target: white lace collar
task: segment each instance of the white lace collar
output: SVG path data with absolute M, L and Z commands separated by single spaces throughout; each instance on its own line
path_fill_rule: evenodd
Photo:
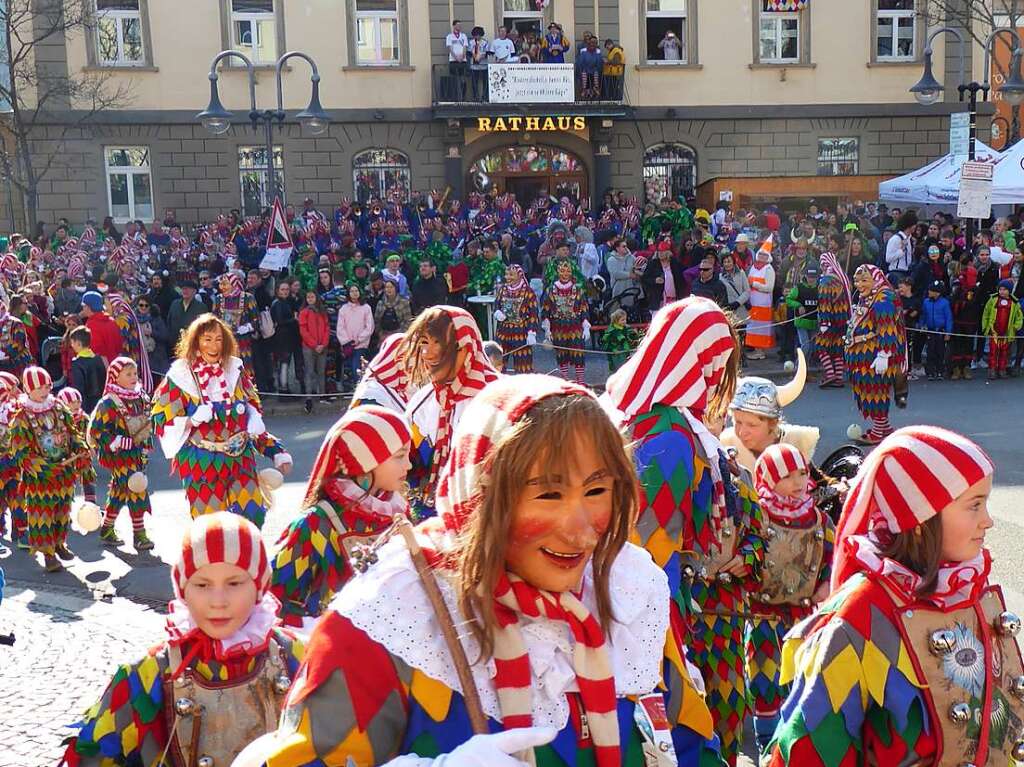
M 401 537 L 396 537 L 380 548 L 378 562 L 366 573 L 353 579 L 335 598 L 330 606 L 394 655 L 461 694 L 461 686 L 434 614 Z M 628 543 L 612 565 L 610 591 L 615 621 L 610 629 L 609 648 L 618 696 L 645 694 L 655 689 L 661 680 L 664 643 L 669 624 L 669 589 L 665 573 L 653 563 L 647 551 Z M 566 624 L 541 619 L 522 624 L 523 637 L 528 649 L 533 679 L 533 723 L 564 728 L 570 712 L 565 693 L 577 690 L 572 658 L 572 639 Z M 471 666 L 485 714 L 500 721 L 500 708 L 492 681 L 496 669 L 493 660 Z M 464 625 L 451 582 L 439 577 L 439 585 L 457 626 Z M 584 576 L 583 602 L 596 613 L 596 601 L 590 567 Z M 460 635 L 471 664 L 479 656 L 479 647 L 467 630 Z

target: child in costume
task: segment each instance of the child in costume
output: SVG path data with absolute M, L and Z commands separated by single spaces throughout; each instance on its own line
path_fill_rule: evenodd
M 851 309 L 851 292 L 849 278 L 833 253 L 825 251 L 820 258 L 821 275 L 818 281 L 818 332 L 816 343 L 822 374 L 819 388 L 843 388 L 845 384 L 844 342 Z
M 17 490 L 20 477 L 20 470 L 14 461 L 10 445 L 9 429 L 21 392 L 19 379 L 11 373 L 0 370 L 0 533 L 7 534 L 6 512 L 10 511 L 11 523 L 10 529 L 11 539 L 20 548 L 27 549 L 27 522 L 24 510 L 20 503 Z
M 59 560 L 71 560 L 74 556 L 66 545 L 76 476 L 91 465 L 91 457 L 70 413 L 52 394 L 52 380 L 46 369 L 32 366 L 24 370 L 22 382 L 24 391 L 9 426 L 11 457 L 21 476 L 17 492 L 27 520 L 27 540 L 30 553 L 43 553 L 46 571 L 55 572 L 64 569 Z
M 305 512 L 294 519 L 281 536 L 273 564 L 271 590 L 282 602 L 282 618 L 287 625 L 301 626 L 318 617 L 337 593 L 353 576 L 354 559 L 364 556 L 360 549 L 367 547 L 400 516 L 406 513 L 408 505 L 401 492 L 409 469 L 410 431 L 404 415 L 376 405 L 365 405 L 351 409 L 331 427 L 321 447 L 308 483 L 304 503 Z
M 219 293 L 214 296 L 212 313 L 224 321 L 235 337 L 238 349 L 238 355 L 247 371 L 252 371 L 252 346 L 256 336 L 256 330 L 259 326 L 259 310 L 253 295 L 245 291 L 242 277 L 234 271 L 221 275 L 219 283 Z
M 989 337 L 989 365 L 988 376 L 989 380 L 1008 377 L 1007 369 L 1009 360 L 1009 350 L 1011 342 L 1024 324 L 1024 315 L 1018 302 L 1012 295 L 1013 281 L 1005 278 L 998 283 L 997 293 L 988 299 L 982 314 L 982 333 Z
M 439 516 L 412 530 L 440 592 L 444 610 L 435 614 L 402 534 L 394 536 L 377 551 L 379 561 L 345 587 L 317 625 L 276 735 L 256 745 L 266 765 L 344 765 L 408 767 L 535 764 L 542 767 L 591 764 L 600 767 L 639 767 L 646 764 L 719 765 L 706 706 L 692 684 L 676 625 L 670 623 L 668 583 L 646 552 L 626 542 L 636 509 L 635 476 L 621 436 L 589 390 L 549 376 L 527 375 L 497 379 L 471 402 L 454 436 L 452 454 L 437 495 Z M 466 652 L 465 665 L 456 666 L 440 627 L 448 622 L 459 630 L 449 641 Z
M 66 407 L 71 414 L 76 429 L 80 438 L 84 443 L 88 444 L 88 431 L 89 415 L 83 408 L 83 396 L 78 390 L 72 387 L 64 387 L 56 395 L 57 401 Z M 82 483 L 84 502 L 96 504 L 96 472 L 91 460 L 76 479 Z
M 0 371 L 11 373 L 16 376 L 20 376 L 24 369 L 32 363 L 32 354 L 29 347 L 26 326 L 21 319 L 9 313 L 7 303 L 0 300 Z
M 422 312 L 409 329 L 398 354 L 405 362 L 406 371 L 411 385 L 421 387 L 410 399 L 405 412 L 412 428 L 412 457 L 413 469 L 410 475 L 413 513 L 419 517 L 432 516 L 438 477 L 450 455 L 452 435 L 471 399 L 499 375 L 484 352 L 482 336 L 473 317 L 465 310 L 449 306 L 435 306 Z
M 381 406 L 404 414 L 409 398 L 409 381 L 403 358 L 399 353 L 406 335 L 400 333 L 396 333 L 389 336 L 382 342 L 376 355 L 367 365 L 353 395 L 350 407 L 372 404 Z
M 779 710 L 788 690 L 779 683 L 783 638 L 793 625 L 811 613 L 813 604 L 821 602 L 828 594 L 834 536 L 834 527 L 829 517 L 817 508 L 811 491 L 814 487 L 807 458 L 793 445 L 778 443 L 765 448 L 757 462 L 754 481 L 765 520 L 768 547 L 759 590 L 751 595 L 750 606 L 751 617 L 747 624 L 745 637 L 747 677 L 754 708 L 754 731 L 759 750 L 763 751 L 771 740 L 779 719 Z
M 900 374 L 906 372 L 906 336 L 899 299 L 882 271 L 873 265 L 865 264 L 856 269 L 853 280 L 859 296 L 858 303 L 853 309 L 846 337 L 846 362 L 855 402 L 863 417 L 872 423 L 871 430 L 858 441 L 862 444 L 876 445 L 893 430 L 889 420 L 890 394 Z
M 955 280 L 950 300 L 954 321 L 951 342 L 951 380 L 973 379 L 972 366 L 974 359 L 975 336 L 980 330 L 981 308 L 977 299 L 977 274 L 974 266 L 967 266 Z
M 727 457 L 719 441 L 702 422 L 721 414 L 733 393 L 741 354 L 732 328 L 723 310 L 707 298 L 691 297 L 660 308 L 639 348 L 625 365 L 607 380 L 606 397 L 633 448 L 641 492 L 635 538 L 666 572 L 673 598 L 673 621 L 687 631 L 690 657 L 703 675 L 709 705 L 727 762 L 735 765 L 747 707 L 743 657 L 743 632 L 747 589 L 757 584 L 764 555 L 762 515 L 752 488 L 731 482 Z
M 575 383 L 585 384 L 585 343 L 590 339 L 590 324 L 587 318 L 588 305 L 582 290 L 572 278 L 572 268 L 568 259 L 560 259 L 557 265 L 557 279 L 550 284 L 544 295 L 541 311 L 542 326 L 550 342 L 556 346 L 555 354 L 561 375 L 568 381 L 570 364 L 575 367 Z
M 268 590 L 270 573 L 266 551 L 257 528 L 239 515 L 222 512 L 195 519 L 184 538 L 181 553 L 171 572 L 175 598 L 170 604 L 165 638 L 139 661 L 120 665 L 100 699 L 85 714 L 74 737 L 70 738 L 60 767 L 106 767 L 110 765 L 163 765 L 183 767 L 194 765 L 230 765 L 247 743 L 276 727 L 280 706 L 303 657 L 305 647 L 292 633 L 277 626 L 278 601 Z
M 609 325 L 602 335 L 601 340 L 601 346 L 608 353 L 607 358 L 610 373 L 614 373 L 622 366 L 639 344 L 641 334 L 627 326 L 627 313 L 622 309 L 616 309 L 609 317 Z
M 1000 587 L 990 582 L 991 556 L 982 544 L 993 521 L 987 509 L 995 467 L 981 448 L 966 437 L 935 427 L 913 425 L 890 434 L 867 458 L 847 498 L 837 532 L 830 595 L 818 611 L 797 625 L 788 635 L 783 650 L 783 682 L 792 684 L 771 749 L 771 767 L 855 764 L 866 759 L 878 766 L 952 764 L 1007 765 L 1024 758 L 1024 711 L 1019 680 L 1024 671 L 1017 639 L 1021 619 L 1006 610 Z
M 536 336 L 539 325 L 539 313 L 536 295 L 527 281 L 523 268 L 515 263 L 505 268 L 505 282 L 498 288 L 494 318 L 496 325 L 495 339 L 502 345 L 506 361 L 510 364 L 512 373 L 533 373 L 533 348 L 536 343 Z
M 151 550 L 154 544 L 148 537 L 144 525 L 145 515 L 152 512 L 147 488 L 139 485 L 144 483 L 149 453 L 152 449 L 151 404 L 139 381 L 138 370 L 133 360 L 127 357 L 119 357 L 112 362 L 107 371 L 104 393 L 89 421 L 88 432 L 89 444 L 95 448 L 100 465 L 110 471 L 111 476 L 108 488 L 104 520 L 100 532 L 100 539 L 105 545 L 118 546 L 123 543 L 117 535 L 114 526 L 121 509 L 127 506 L 132 524 L 134 544 L 137 551 Z
M 154 431 L 164 453 L 182 481 L 193 517 L 224 510 L 235 512 L 262 526 L 267 511 L 256 468 L 256 453 L 272 459 L 276 468 L 287 474 L 293 462 L 279 440 L 267 430 L 262 417 L 260 399 L 241 359 L 236 356 L 237 346 L 232 332 L 222 320 L 210 314 L 203 314 L 193 322 L 179 340 L 175 359 L 154 395 L 152 410 Z

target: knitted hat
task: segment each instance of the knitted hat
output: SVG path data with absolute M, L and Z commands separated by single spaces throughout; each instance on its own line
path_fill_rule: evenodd
M 775 485 L 789 474 L 798 471 L 808 471 L 808 465 L 806 459 L 799 449 L 792 445 L 784 443 L 777 443 L 771 445 L 762 452 L 755 465 L 755 485 L 758 492 L 763 488 L 770 490 L 774 489 Z
M 306 495 L 307 501 L 327 476 L 335 474 L 354 477 L 368 474 L 402 448 L 411 444 L 411 430 L 404 414 L 397 411 L 375 405 L 365 405 L 351 409 L 331 427 L 318 453 L 307 487 Z
M 70 387 L 64 387 L 55 395 L 58 402 L 67 406 L 71 405 L 73 403 L 82 404 L 83 400 L 82 395 L 77 388 Z
M 103 310 L 104 302 L 103 296 L 98 291 L 88 291 L 82 296 L 81 303 L 95 312 L 99 312 Z
M 47 370 L 41 367 L 35 366 L 30 366 L 23 371 L 22 378 L 23 388 L 26 393 L 30 393 L 41 386 L 48 385 L 52 386 L 52 378 Z
M 934 292 L 943 293 L 945 289 L 944 283 L 940 280 L 934 280 L 929 286 L 928 290 Z
M 243 285 L 242 278 L 235 272 L 227 272 L 220 276 L 220 283 L 227 282 L 230 287 L 226 294 L 232 296 L 242 293 L 243 289 Z
M 846 538 L 879 529 L 894 534 L 913 529 L 939 513 L 973 485 L 994 472 L 994 463 L 980 447 L 965 436 L 935 426 L 910 426 L 897 430 L 882 441 L 864 462 L 845 501 L 836 537 L 836 563 L 833 569 L 831 585 L 834 591 L 852 572 L 843 543 Z
M 172 569 L 172 583 L 176 597 L 181 599 L 188 580 L 202 567 L 209 564 L 226 563 L 235 565 L 247 572 L 256 583 L 259 600 L 266 592 L 270 583 L 270 571 L 267 554 L 258 528 L 242 516 L 229 512 L 217 512 L 198 517 L 190 526 L 183 540 L 181 554 Z
M 116 384 L 118 376 L 127 367 L 137 367 L 135 362 L 132 358 L 125 356 L 119 356 L 111 362 L 107 370 L 105 385 L 108 387 L 112 384 Z
M 1012 292 L 1013 288 L 1013 281 L 1009 279 L 1004 279 L 999 281 L 997 287 L 1000 288 L 1005 288 Z
M 0 374 L 0 389 L 12 392 L 16 391 L 20 389 L 21 383 L 15 375 L 6 371 L 2 371 Z

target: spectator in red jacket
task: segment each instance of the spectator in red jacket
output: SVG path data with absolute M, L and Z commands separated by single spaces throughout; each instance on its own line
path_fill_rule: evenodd
M 325 394 L 326 362 L 330 333 L 328 315 L 326 308 L 319 294 L 314 290 L 307 290 L 305 294 L 305 304 L 299 314 L 299 327 L 305 364 L 306 394 Z M 306 412 L 312 411 L 312 398 L 306 398 Z
M 104 310 L 104 300 L 102 295 L 95 291 L 89 291 L 83 295 L 81 313 L 91 333 L 93 351 L 109 365 L 113 360 L 122 354 L 123 346 L 123 339 L 119 328 L 115 321 Z

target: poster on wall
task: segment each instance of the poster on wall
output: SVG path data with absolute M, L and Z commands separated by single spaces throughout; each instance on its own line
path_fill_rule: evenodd
M 574 66 L 570 64 L 514 64 L 492 64 L 488 66 L 489 98 L 490 103 L 573 103 L 575 99 L 574 82 Z

